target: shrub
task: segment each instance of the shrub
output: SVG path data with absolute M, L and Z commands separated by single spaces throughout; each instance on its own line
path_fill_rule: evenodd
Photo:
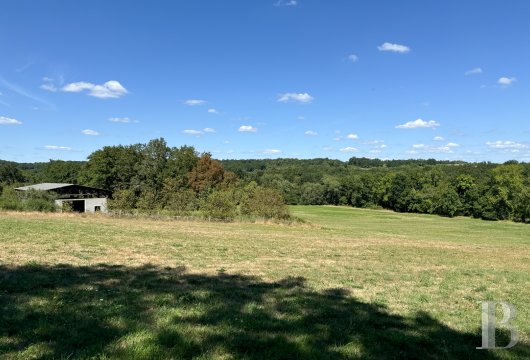
M 52 212 L 56 210 L 55 201 L 55 195 L 42 191 L 30 190 L 24 192 L 18 193 L 12 188 L 5 189 L 0 197 L 0 208 L 5 210 L 22 211 L 31 211 Z
M 20 198 L 14 189 L 10 188 L 4 188 L 0 197 L 0 209 L 6 210 L 17 211 L 24 211 L 24 206 Z
M 202 204 L 201 208 L 200 208 L 205 216 L 217 219 L 229 220 L 233 220 L 237 214 L 237 208 L 236 204 L 233 199 L 233 194 L 229 191 L 215 191 L 210 194 Z
M 118 190 L 114 192 L 112 200 L 109 201 L 109 208 L 113 210 L 130 210 L 135 208 L 137 199 L 134 191 L 127 189 L 123 190 Z
M 255 186 L 250 185 L 245 188 L 247 191 L 241 202 L 241 214 L 258 217 L 284 219 L 289 218 L 289 211 L 280 192 L 274 189 Z
M 198 206 L 196 194 L 191 190 L 178 190 L 167 195 L 166 202 L 166 209 L 173 211 L 179 214 L 186 214 L 197 209 Z

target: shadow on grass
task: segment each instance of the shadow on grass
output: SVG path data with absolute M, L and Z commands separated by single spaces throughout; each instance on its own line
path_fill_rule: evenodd
M 481 342 L 478 328 L 475 334 L 461 333 L 447 327 L 424 312 L 408 318 L 388 314 L 381 306 L 356 301 L 345 290 L 336 289 L 320 292 L 310 289 L 302 278 L 289 278 L 271 284 L 254 277 L 221 274 L 216 276 L 187 274 L 184 268 L 164 268 L 149 266 L 138 268 L 102 265 L 87 267 L 36 266 L 0 267 L 0 358 L 44 359 L 75 358 L 169 359 L 192 358 L 281 359 L 339 359 L 362 358 L 387 359 L 401 358 L 434 359 L 497 359 L 498 353 L 475 349 Z M 527 346 L 521 344 L 503 354 L 521 358 L 530 354 Z

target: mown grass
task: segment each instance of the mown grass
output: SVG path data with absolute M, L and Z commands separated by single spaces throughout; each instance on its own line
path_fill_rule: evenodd
M 54 214 L 0 213 L 0 358 L 13 359 L 50 358 L 117 359 L 285 359 L 416 358 L 420 359 L 501 358 L 530 358 L 530 295 L 530 229 L 527 225 L 460 218 L 455 219 L 348 208 L 292 207 L 293 214 L 307 220 L 308 224 L 291 226 L 267 224 L 158 221 Z M 475 350 L 480 344 L 480 303 L 484 300 L 508 301 L 516 306 L 518 314 L 515 324 L 520 333 L 520 342 L 514 349 L 493 351 Z M 507 344 L 507 332 L 499 332 L 499 345 Z

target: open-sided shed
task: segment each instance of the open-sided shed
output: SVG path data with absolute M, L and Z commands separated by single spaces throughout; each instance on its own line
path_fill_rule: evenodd
M 42 183 L 16 188 L 17 191 L 25 191 L 32 190 L 52 192 L 56 194 L 58 198 L 54 201 L 60 209 L 64 209 L 67 205 L 71 210 L 78 212 L 107 212 L 107 200 L 110 195 L 110 191 L 76 184 L 58 183 Z

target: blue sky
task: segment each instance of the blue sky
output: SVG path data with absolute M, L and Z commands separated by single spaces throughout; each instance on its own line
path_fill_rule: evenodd
M 163 136 L 171 146 L 192 145 L 201 151 L 211 151 L 216 158 L 330 157 L 344 160 L 351 157 L 460 159 L 470 161 L 530 160 L 530 1 L 322 1 L 310 0 L 156 1 L 3 1 L 0 8 L 0 159 L 19 161 L 82 160 L 101 146 L 142 142 Z

